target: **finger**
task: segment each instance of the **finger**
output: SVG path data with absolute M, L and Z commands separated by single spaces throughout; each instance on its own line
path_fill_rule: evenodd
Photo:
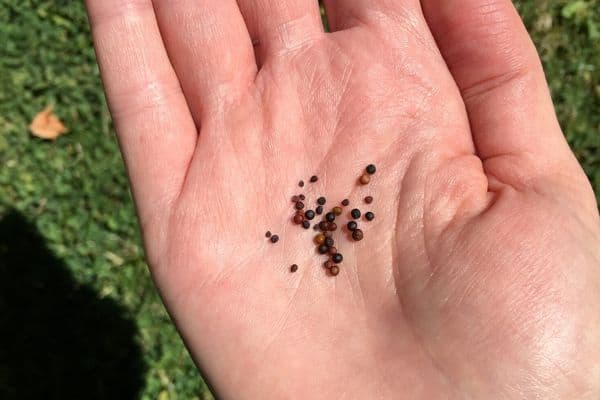
M 251 41 L 243 19 L 235 0 L 222 0 L 210 2 L 201 2 L 194 0 L 152 0 L 160 29 L 169 55 L 183 88 L 187 101 L 198 126 L 202 110 L 209 110 L 225 99 L 238 97 L 255 78 L 257 68 Z
M 124 157 L 130 177 L 134 195 L 142 223 L 164 213 L 158 212 L 176 196 L 182 184 L 187 166 L 193 152 L 197 135 L 195 127 L 176 76 L 170 64 L 162 42 L 150 0 L 129 1 L 113 0 L 87 0 L 87 6 L 98 59 L 109 104 Z
M 517 12 L 509 0 L 421 0 L 426 19 L 450 70 L 461 91 L 468 113 L 475 145 L 479 156 L 483 159 L 488 171 L 495 165 L 505 167 L 504 161 L 525 161 L 528 167 L 544 168 L 553 166 L 548 160 L 573 159 L 557 122 L 542 67 L 535 48 Z
M 388 25 L 388 21 L 396 25 L 401 24 L 409 27 L 421 14 L 419 0 L 324 0 L 327 18 L 329 26 L 332 31 L 337 31 L 350 28 L 361 25 L 379 28 Z
M 238 0 L 239 7 L 243 14 L 247 26 L 255 45 L 257 57 L 260 65 L 271 55 L 298 50 L 324 36 L 324 32 L 317 0 Z

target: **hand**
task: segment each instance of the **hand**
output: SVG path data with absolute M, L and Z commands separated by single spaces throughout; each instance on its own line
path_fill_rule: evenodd
M 333 34 L 323 33 L 316 0 L 135 1 L 87 0 L 106 92 L 131 180 L 151 270 L 166 305 L 199 367 L 221 399 L 595 399 L 600 397 L 600 226 L 597 207 L 591 188 L 564 139 L 556 119 L 539 59 L 518 15 L 508 0 L 377 0 L 325 1 Z M 315 233 L 292 225 L 290 197 L 300 191 L 296 183 L 314 174 L 321 178 L 303 189 L 311 205 L 320 194 L 329 198 L 328 207 L 347 197 L 361 208 L 364 195 L 373 194 L 376 220 L 364 223 L 365 240 L 351 243 L 338 231 L 336 243 L 345 257 L 338 277 L 328 277 L 310 239 Z M 369 162 L 379 167 L 370 185 L 359 188 L 355 181 Z M 274 245 L 263 236 L 268 229 L 281 235 Z M 292 263 L 300 265 L 297 273 L 288 272 Z

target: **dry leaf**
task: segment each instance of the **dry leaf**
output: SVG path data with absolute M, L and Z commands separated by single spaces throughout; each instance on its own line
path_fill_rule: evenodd
M 67 128 L 58 118 L 53 112 L 53 108 L 50 105 L 36 115 L 29 126 L 29 128 L 33 135 L 45 139 L 55 140 L 58 136 L 67 132 Z

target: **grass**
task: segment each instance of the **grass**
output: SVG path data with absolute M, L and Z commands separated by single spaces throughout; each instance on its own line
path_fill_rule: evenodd
M 11 352 L 0 351 L 0 399 L 24 398 L 16 393 L 15 382 L 26 382 L 32 371 L 19 369 L 23 364 L 65 371 L 48 381 L 44 398 L 68 398 L 83 377 L 90 390 L 86 398 L 106 398 L 106 383 L 131 386 L 131 397 L 145 399 L 200 399 L 211 398 L 155 293 L 146 268 L 126 178 L 103 95 L 83 5 L 69 0 L 0 0 L 0 198 L 0 281 L 15 283 L 7 286 L 11 295 L 0 294 L 0 315 L 10 315 L 0 320 L 0 331 L 10 330 L 37 343 L 33 350 L 29 342 L 8 335 L 3 346 L 12 346 Z M 600 13 L 600 0 L 522 0 L 516 2 L 532 34 L 542 56 L 559 116 L 568 139 L 598 193 L 600 189 Z M 26 129 L 30 119 L 50 102 L 71 131 L 56 142 L 45 142 L 31 137 Z M 70 371 L 65 363 L 56 364 L 70 345 L 59 338 L 78 328 L 77 320 L 94 327 L 73 338 L 89 335 L 90 340 L 79 345 L 78 361 Z M 123 355 L 135 359 L 120 377 L 113 373 Z M 83 351 L 97 342 L 102 353 L 112 356 L 98 360 L 98 351 Z M 1 260 L 19 260 L 16 268 Z M 104 340 L 128 335 L 128 340 Z M 73 309 L 73 315 L 64 315 L 64 308 Z M 12 359 L 26 362 L 10 366 Z M 31 298 L 38 299 L 44 306 L 31 302 Z M 91 313 L 103 318 L 88 318 Z M 37 272 L 43 266 L 44 275 Z

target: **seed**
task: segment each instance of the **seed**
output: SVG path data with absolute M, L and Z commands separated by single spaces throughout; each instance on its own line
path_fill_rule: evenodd
M 341 215 L 342 211 L 342 208 L 340 207 L 334 207 L 332 210 L 333 213 L 337 216 Z
M 298 210 L 302 210 L 304 207 L 305 206 L 303 202 L 299 201 L 295 204 L 295 208 Z
M 298 184 L 299 187 L 303 187 L 304 185 L 304 181 L 302 180 L 300 180 Z
M 325 217 L 327 221 L 332 222 L 335 220 L 336 216 L 333 212 L 328 212 Z
M 300 213 L 296 213 L 293 218 L 293 222 L 296 224 L 302 224 L 304 220 L 304 216 Z
M 328 251 L 329 254 L 332 255 L 336 254 L 337 252 L 337 248 L 332 246 L 331 246 Z
M 317 203 L 320 205 L 324 205 L 326 202 L 326 198 L 321 196 L 317 199 Z
M 298 265 L 296 264 L 292 264 L 294 265 L 291 265 L 290 269 L 291 273 L 293 273 L 297 271 L 298 269 Z
M 334 253 L 331 258 L 333 262 L 337 263 L 341 263 L 343 261 L 343 257 L 342 254 L 338 253 Z
M 318 179 L 319 178 L 315 175 L 314 175 L 310 178 L 310 182 L 313 183 L 317 181 Z
M 372 221 L 375 217 L 374 213 L 370 212 L 366 212 L 368 213 L 365 213 L 365 219 L 369 221 Z
M 309 229 L 310 227 L 310 222 L 308 220 L 304 220 L 302 223 L 303 228 L 305 229 Z
M 315 215 L 315 212 L 312 210 L 307 210 L 304 214 L 304 215 L 306 218 L 306 219 L 310 220 L 314 219 Z
M 292 196 L 291 201 L 295 203 L 299 201 L 299 197 L 297 195 L 293 195 L 295 196 Z
M 324 263 L 324 267 L 327 269 L 331 269 L 331 268 L 336 265 L 335 264 L 333 261 L 329 260 Z
M 337 224 L 334 222 L 330 222 L 328 227 L 329 231 L 333 231 L 337 230 Z
M 329 227 L 329 225 L 327 221 L 323 221 L 319 222 L 319 229 L 322 231 L 327 231 Z
M 361 214 L 360 210 L 358 209 L 353 209 L 351 212 L 351 214 L 352 218 L 356 219 L 360 218 Z
M 303 200 L 305 200 L 305 196 L 302 194 L 299 195 L 299 200 L 305 201 Z
M 363 174 L 360 178 L 359 180 L 362 185 L 367 185 L 370 181 L 370 175 L 366 174 Z
M 325 235 L 321 234 L 319 234 L 315 236 L 314 240 L 317 245 L 321 245 L 325 243 Z
M 329 247 L 333 246 L 334 244 L 334 239 L 332 237 L 328 237 L 326 238 L 324 243 Z
M 326 254 L 328 251 L 328 246 L 324 244 L 323 244 L 318 247 L 319 254 Z
M 366 196 L 364 200 L 366 204 L 371 204 L 373 201 L 373 197 L 371 196 Z
M 323 232 L 324 236 L 327 238 L 332 237 L 332 232 L 328 231 L 324 231 L 326 232 Z
M 315 231 L 319 229 L 319 228 L 318 224 L 314 224 L 313 227 L 313 228 Z
M 316 213 L 317 215 L 321 215 L 323 212 L 323 206 L 319 205 L 316 209 Z
M 348 199 L 344 199 L 341 203 L 343 206 L 347 206 L 349 205 L 349 201 Z
M 363 239 L 363 234 L 362 230 L 361 230 L 357 228 L 357 229 L 354 230 L 352 234 L 352 238 L 356 241 L 359 241 Z
M 357 229 L 358 227 L 357 223 L 354 221 L 350 221 L 349 223 L 348 221 L 347 228 L 351 231 L 353 231 Z
M 376 170 L 376 169 L 375 165 L 371 164 L 369 164 L 365 169 L 368 174 L 371 175 L 375 174 Z
M 267 231 L 265 235 L 268 239 L 269 238 L 271 237 L 271 232 L 269 231 Z
M 330 274 L 333 276 L 337 276 L 339 273 L 339 267 L 337 265 L 333 265 L 329 270 Z
M 279 236 L 277 235 L 272 235 L 270 239 L 272 243 L 277 243 L 279 239 Z

